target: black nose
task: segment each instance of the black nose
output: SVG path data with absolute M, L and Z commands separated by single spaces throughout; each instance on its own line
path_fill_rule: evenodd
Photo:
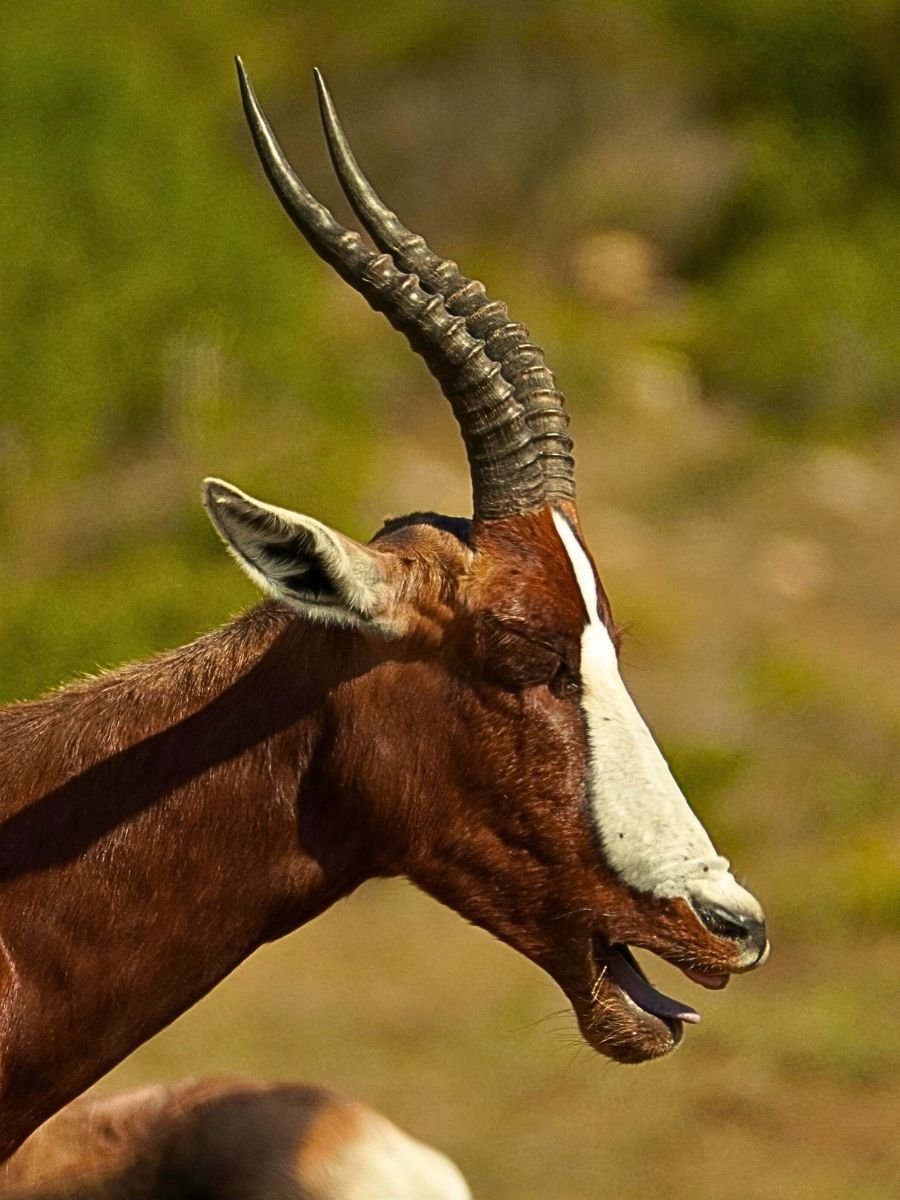
M 718 905 L 705 904 L 696 908 L 697 914 L 708 930 L 716 935 L 744 943 L 757 949 L 759 958 L 764 953 L 767 945 L 767 934 L 765 922 L 761 921 L 750 915 L 732 912 Z

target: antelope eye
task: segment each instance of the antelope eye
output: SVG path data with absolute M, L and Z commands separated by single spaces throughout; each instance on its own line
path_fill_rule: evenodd
M 521 624 L 488 617 L 478 621 L 475 631 L 475 646 L 478 657 L 494 676 L 506 686 L 518 689 L 547 684 L 560 667 L 560 656 L 553 647 L 535 637 Z
M 520 687 L 528 687 L 544 685 L 550 685 L 561 669 L 562 661 L 557 653 L 548 647 L 520 639 L 514 653 L 505 658 L 504 667 L 511 682 Z
M 577 671 L 572 668 L 565 658 L 560 657 L 555 672 L 548 681 L 548 685 L 552 693 L 559 698 L 570 698 L 577 697 L 580 693 L 580 678 Z

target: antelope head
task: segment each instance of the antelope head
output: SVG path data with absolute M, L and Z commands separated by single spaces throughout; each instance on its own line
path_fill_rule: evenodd
M 567 993 L 587 1043 L 614 1060 L 636 1062 L 664 1055 L 680 1041 L 684 1024 L 700 1020 L 694 1009 L 655 990 L 631 953 L 636 947 L 652 951 L 710 989 L 764 962 L 769 950 L 761 906 L 736 880 L 680 790 L 619 675 L 617 628 L 576 510 L 573 455 L 563 395 L 528 332 L 453 263 L 439 257 L 387 207 L 358 168 L 322 78 L 317 75 L 321 116 L 341 187 L 377 249 L 339 225 L 289 165 L 238 62 L 244 108 L 262 165 L 283 207 L 315 252 L 404 334 L 438 381 L 460 426 L 471 470 L 474 515 L 470 520 L 420 514 L 389 522 L 364 546 L 308 517 L 263 503 L 216 479 L 206 483 L 206 506 L 219 534 L 251 577 L 310 625 L 330 628 L 330 653 L 361 664 L 326 701 L 334 761 L 326 772 L 336 794 L 352 795 L 358 822 L 367 829 L 370 874 L 402 874 L 545 969 Z

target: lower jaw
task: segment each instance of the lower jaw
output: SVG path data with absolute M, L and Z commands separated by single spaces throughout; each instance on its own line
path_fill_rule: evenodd
M 590 1047 L 607 1058 L 621 1064 L 640 1064 L 664 1057 L 676 1049 L 682 1038 L 681 1022 L 650 1018 L 653 1028 L 649 1028 L 649 1022 L 642 1021 L 640 1028 L 614 1029 L 595 1026 L 590 1019 L 579 1022 L 582 1035 Z
M 614 957 L 621 954 L 634 969 L 640 971 L 629 949 L 614 947 L 596 942 L 593 953 L 598 981 L 606 980 L 605 986 L 589 1009 L 578 1017 L 582 1034 L 590 1046 L 605 1056 L 621 1063 L 639 1063 L 662 1057 L 672 1052 L 682 1041 L 684 1030 L 683 1021 L 676 1016 L 648 1011 L 639 1005 L 616 981 L 616 963 Z M 661 1001 L 668 998 L 657 996 Z
M 654 1052 L 653 1058 L 669 1053 L 678 1047 L 684 1037 L 684 1023 L 677 1018 L 648 1013 L 634 1006 L 628 997 L 623 995 L 622 1002 L 632 1010 L 636 1023 L 639 1023 L 648 1042 L 659 1048 Z

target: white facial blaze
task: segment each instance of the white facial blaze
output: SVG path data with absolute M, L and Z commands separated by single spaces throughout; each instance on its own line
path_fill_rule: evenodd
M 593 569 L 577 536 L 561 514 L 553 512 L 554 523 L 570 559 L 588 614 L 581 654 L 582 707 L 589 733 L 591 809 L 608 864 L 629 887 L 661 897 L 683 897 L 694 902 L 721 905 L 730 911 L 762 916 L 758 903 L 731 875 L 728 861 L 717 854 L 709 836 L 687 802 L 620 677 L 614 646 L 599 613 L 597 586 Z

